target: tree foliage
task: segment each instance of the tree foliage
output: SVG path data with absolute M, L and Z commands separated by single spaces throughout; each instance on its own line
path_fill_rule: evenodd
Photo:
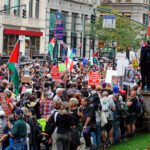
M 91 25 L 91 33 L 90 31 L 91 36 L 96 38 L 99 40 L 104 40 L 105 43 L 112 43 L 112 41 L 116 41 L 117 42 L 117 46 L 118 50 L 125 50 L 129 47 L 134 47 L 135 49 L 139 47 L 140 46 L 140 42 L 145 36 L 146 30 L 145 26 L 142 26 L 142 25 L 135 22 L 131 20 L 120 16 L 116 16 L 116 28 L 114 29 L 106 29 L 102 27 L 103 25 L 103 17 L 99 16 L 101 17 L 97 17 L 96 22 L 94 25 Z M 116 14 L 117 12 L 117 10 L 113 10 L 112 12 Z M 107 14 L 110 15 L 112 14 Z

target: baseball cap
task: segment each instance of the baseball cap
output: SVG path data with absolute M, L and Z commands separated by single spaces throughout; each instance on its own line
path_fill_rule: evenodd
M 23 113 L 24 114 L 22 109 L 21 108 L 17 108 L 16 110 L 15 108 L 15 114 L 19 117 L 23 117 Z

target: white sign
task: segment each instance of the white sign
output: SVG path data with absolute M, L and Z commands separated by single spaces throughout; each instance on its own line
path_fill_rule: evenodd
M 116 28 L 116 17 L 114 16 L 103 16 L 103 28 Z
M 117 71 L 115 70 L 107 70 L 105 82 L 111 84 L 112 82 L 112 76 L 117 76 Z
M 116 59 L 119 60 L 127 58 L 126 57 L 126 53 L 124 52 L 125 53 L 117 52 L 116 55 Z
M 117 72 L 118 76 L 124 76 L 126 66 L 127 67 L 129 67 L 129 60 L 127 59 L 121 59 L 117 60 Z

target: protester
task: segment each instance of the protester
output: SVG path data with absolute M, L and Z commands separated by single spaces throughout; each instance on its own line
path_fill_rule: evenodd
M 142 86 L 140 82 L 140 76 L 137 70 L 135 76 L 131 74 L 135 81 L 134 85 L 120 85 L 120 83 L 114 85 L 106 82 L 105 69 L 107 68 L 112 69 L 110 63 L 100 60 L 101 64 L 100 68 L 96 63 L 92 65 L 86 57 L 86 63 L 82 64 L 82 62 L 78 61 L 74 65 L 70 71 L 70 69 L 59 72 L 59 78 L 56 80 L 52 73 L 50 67 L 47 63 L 37 62 L 24 66 L 20 66 L 20 83 L 18 93 L 15 93 L 15 87 L 8 77 L 8 71 L 4 69 L 7 66 L 1 66 L 0 73 L 0 118 L 0 135 L 5 136 L 1 143 L 1 147 L 8 149 L 14 147 L 21 148 L 25 150 L 40 150 L 44 149 L 49 150 L 50 148 L 53 150 L 77 150 L 79 146 L 84 143 L 85 144 L 84 149 L 92 149 L 96 150 L 100 148 L 106 148 L 111 145 L 119 143 L 125 140 L 129 136 L 134 135 L 136 130 L 138 119 L 142 120 L 144 112 L 143 105 L 143 99 L 141 95 L 141 90 Z M 90 84 L 90 78 L 89 73 L 98 71 L 102 74 L 99 84 L 96 80 L 93 84 Z M 134 70 L 130 64 L 131 71 L 135 71 Z

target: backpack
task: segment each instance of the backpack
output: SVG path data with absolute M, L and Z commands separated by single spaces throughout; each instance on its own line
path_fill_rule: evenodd
M 143 96 L 139 95 L 135 97 L 137 98 L 136 106 L 136 113 L 143 113 L 144 112 L 143 101 L 142 97 Z
M 127 112 L 128 108 L 125 102 L 121 101 L 118 100 L 117 103 L 115 103 L 116 106 L 117 116 L 122 117 L 126 117 L 128 113 L 128 110 Z
M 90 104 L 92 104 L 95 110 L 96 109 L 97 111 L 98 107 L 101 111 L 101 104 L 100 99 L 98 93 L 94 93 L 94 94 L 91 93 L 89 97 L 90 101 Z
M 52 135 L 56 127 L 56 119 L 59 112 L 58 111 L 54 111 L 53 113 L 46 123 L 45 130 L 46 133 L 50 135 Z

